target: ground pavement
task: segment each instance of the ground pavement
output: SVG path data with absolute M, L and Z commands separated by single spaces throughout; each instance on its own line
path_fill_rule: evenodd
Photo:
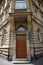
M 13 64 L 12 61 L 8 61 L 7 59 L 8 58 L 2 55 L 0 55 L 0 65 L 43 65 L 43 57 L 41 57 L 41 58 L 31 62 L 32 63 L 26 64 Z
M 35 65 L 43 65 L 43 57 L 40 57 L 40 58 L 33 61 L 31 63 Z
M 34 65 L 32 64 L 13 64 L 13 62 L 12 61 L 8 61 L 6 56 L 0 54 L 0 65 Z

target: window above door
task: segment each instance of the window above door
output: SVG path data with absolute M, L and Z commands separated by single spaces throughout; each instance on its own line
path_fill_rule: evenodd
M 16 0 L 15 9 L 26 9 L 26 0 Z

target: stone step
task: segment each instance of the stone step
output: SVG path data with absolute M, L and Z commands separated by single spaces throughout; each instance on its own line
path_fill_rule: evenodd
M 26 61 L 28 60 L 24 58 L 22 59 L 16 59 L 13 61 Z
M 12 61 L 14 65 L 15 64 L 27 64 L 31 61 Z

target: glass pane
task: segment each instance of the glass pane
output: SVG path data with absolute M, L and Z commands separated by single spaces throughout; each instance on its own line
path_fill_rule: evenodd
M 25 31 L 25 28 L 21 27 L 17 29 L 19 30 L 17 31 Z
M 26 2 L 23 0 L 17 0 L 16 3 L 15 9 L 22 9 L 26 8 Z
M 19 9 L 20 8 L 20 4 L 18 3 L 16 3 L 16 9 Z
M 21 3 L 21 9 L 22 9 L 26 8 L 26 4 L 25 3 Z

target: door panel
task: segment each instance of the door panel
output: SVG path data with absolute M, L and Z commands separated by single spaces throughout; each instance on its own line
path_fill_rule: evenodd
M 26 58 L 27 56 L 26 43 L 26 34 L 17 34 L 16 37 L 16 58 Z

